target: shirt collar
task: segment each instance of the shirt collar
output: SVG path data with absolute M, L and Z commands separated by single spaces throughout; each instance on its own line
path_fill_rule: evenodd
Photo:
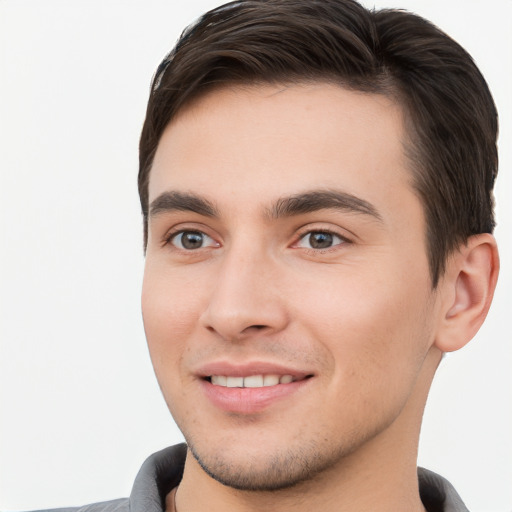
M 160 451 L 152 455 L 145 461 L 136 478 L 130 496 L 130 512 L 165 512 L 165 499 L 168 493 L 181 482 L 187 451 L 186 444 L 179 444 Z M 444 478 L 426 469 L 418 468 L 418 474 L 420 493 L 421 498 L 428 512 L 469 512 L 452 485 Z

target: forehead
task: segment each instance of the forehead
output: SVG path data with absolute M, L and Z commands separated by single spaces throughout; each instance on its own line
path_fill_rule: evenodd
M 168 187 L 200 191 L 210 196 L 223 192 L 240 196 L 248 186 L 250 193 L 247 198 L 251 203 L 262 197 L 298 192 L 303 188 L 342 187 L 349 193 L 357 195 L 363 191 L 369 198 L 408 184 L 409 176 L 404 150 L 404 129 L 402 110 L 394 101 L 382 95 L 352 91 L 329 83 L 311 83 L 296 85 L 265 85 L 224 87 L 210 92 L 190 103 L 168 125 L 161 138 L 155 156 L 149 182 L 149 201 Z

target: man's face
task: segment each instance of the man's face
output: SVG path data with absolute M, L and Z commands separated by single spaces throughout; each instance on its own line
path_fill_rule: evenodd
M 226 88 L 209 93 L 183 110 L 164 132 L 154 159 L 149 188 L 151 211 L 142 304 L 146 333 L 155 371 L 168 406 L 201 466 L 219 481 L 238 488 L 286 487 L 340 463 L 346 456 L 363 448 L 372 439 L 382 437 L 411 400 L 424 360 L 435 336 L 436 296 L 432 291 L 425 245 L 425 230 L 422 206 L 412 190 L 403 147 L 404 137 L 401 109 L 385 97 L 349 91 L 334 85 L 321 84 Z

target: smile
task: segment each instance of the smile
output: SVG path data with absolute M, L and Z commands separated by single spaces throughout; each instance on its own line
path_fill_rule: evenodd
M 286 374 L 285 375 L 271 374 L 266 375 L 261 374 L 257 375 L 253 375 L 244 377 L 240 376 L 212 375 L 209 379 L 213 385 L 231 388 L 257 388 L 275 386 L 281 384 L 288 384 L 297 380 L 292 375 Z
M 294 396 L 302 390 L 306 389 L 313 379 L 311 374 L 294 375 L 287 373 L 280 374 L 276 373 L 267 373 L 244 375 L 224 375 L 214 374 L 208 377 L 204 377 L 199 381 L 204 394 L 215 407 L 226 412 L 246 415 L 260 413 L 275 404 L 287 400 L 292 400 Z

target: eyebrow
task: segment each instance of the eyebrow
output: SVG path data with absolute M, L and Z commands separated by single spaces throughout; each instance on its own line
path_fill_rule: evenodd
M 375 207 L 368 201 L 343 191 L 331 190 L 314 190 L 278 199 L 266 212 L 267 216 L 275 219 L 299 215 L 327 209 L 340 210 L 344 212 L 366 215 L 374 218 L 383 223 L 383 218 Z M 157 216 L 158 214 L 176 211 L 189 211 L 205 216 L 215 218 L 221 217 L 217 208 L 210 200 L 195 194 L 173 191 L 169 191 L 161 194 L 151 202 L 149 210 L 150 216 Z
M 197 213 L 197 214 L 209 217 L 219 217 L 218 211 L 214 204 L 208 200 L 195 194 L 181 192 L 171 191 L 160 194 L 156 199 L 151 202 L 149 210 L 150 216 L 155 216 L 162 213 L 166 213 L 176 211 L 188 211 Z
M 278 218 L 304 214 L 326 209 L 340 210 L 344 212 L 366 215 L 374 218 L 380 222 L 384 222 L 382 217 L 374 205 L 363 199 L 348 193 L 336 190 L 314 190 L 287 197 L 278 199 L 275 203 L 269 210 L 270 217 L 274 218 Z

